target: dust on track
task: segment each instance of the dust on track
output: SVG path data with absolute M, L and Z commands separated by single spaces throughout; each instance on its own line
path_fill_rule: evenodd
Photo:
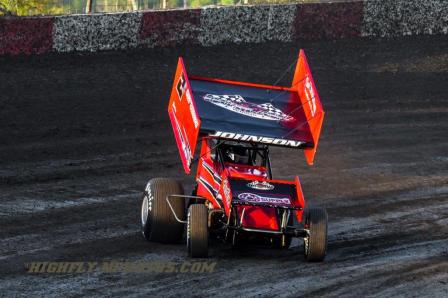
M 176 296 L 273 296 L 448 296 L 448 50 L 448 39 L 442 36 L 384 40 L 364 39 L 286 44 L 231 45 L 211 48 L 188 48 L 0 58 L 0 258 L 1 292 L 5 295 L 79 296 L 90 295 L 121 296 L 165 295 Z M 148 179 L 158 176 L 174 177 L 182 180 L 188 190 L 194 181 L 183 175 L 166 112 L 166 108 L 177 57 L 183 55 L 190 74 L 271 84 L 295 58 L 300 47 L 305 48 L 327 114 L 315 167 L 306 167 L 302 152 L 274 149 L 272 158 L 274 175 L 282 180 L 300 176 L 307 201 L 311 204 L 325 206 L 330 216 L 328 257 L 323 264 L 310 264 L 303 261 L 301 244 L 297 242 L 287 252 L 252 247 L 237 251 L 224 244 L 213 243 L 209 258 L 217 262 L 216 272 L 209 274 L 159 274 L 105 273 L 45 275 L 28 275 L 23 263 L 38 261 L 164 260 L 178 262 L 188 260 L 184 245 L 164 245 L 145 242 L 139 231 L 140 193 Z

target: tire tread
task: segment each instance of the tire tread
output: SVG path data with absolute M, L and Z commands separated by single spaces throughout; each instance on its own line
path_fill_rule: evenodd
M 164 243 L 178 243 L 182 238 L 184 230 L 184 226 L 176 220 L 166 200 L 167 195 L 175 194 L 182 195 L 184 194 L 184 190 L 182 186 L 178 181 L 168 178 L 154 178 L 149 181 L 150 187 L 153 197 L 153 204 L 150 219 L 151 230 L 149 234 L 149 240 Z M 182 218 L 184 217 L 185 211 L 185 202 L 181 199 L 174 199 L 170 201 L 176 214 Z
M 321 208 L 313 208 L 308 211 L 307 215 L 309 222 L 310 235 L 309 240 L 309 251 L 306 255 L 307 261 L 314 262 L 320 262 L 324 260 L 326 254 L 327 246 L 327 229 L 328 215 L 325 209 Z
M 204 204 L 192 204 L 189 208 L 189 212 L 188 221 L 190 237 L 188 245 L 189 245 L 189 253 L 191 257 L 204 258 L 208 256 L 208 210 Z

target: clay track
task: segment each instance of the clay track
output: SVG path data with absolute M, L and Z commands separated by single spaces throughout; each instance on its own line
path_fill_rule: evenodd
M 200 48 L 153 50 L 10 58 L 0 58 L 0 276 L 1 295 L 77 296 L 94 295 L 116 296 L 179 295 L 212 296 L 372 296 L 376 297 L 415 296 L 447 297 L 448 291 L 448 46 L 447 37 L 420 37 L 389 40 L 360 40 L 291 44 L 270 44 Z M 327 207 L 330 216 L 328 258 L 324 264 L 310 264 L 303 260 L 301 243 L 285 252 L 254 247 L 238 250 L 214 242 L 210 259 L 217 262 L 216 271 L 210 274 L 105 273 L 73 274 L 27 274 L 23 263 L 34 261 L 51 261 L 164 260 L 179 263 L 187 259 L 184 245 L 164 245 L 145 242 L 139 232 L 140 194 L 149 178 L 157 176 L 177 177 L 189 188 L 193 181 L 183 175 L 166 113 L 166 107 L 177 55 L 184 55 L 189 73 L 271 84 L 294 59 L 299 47 L 305 47 L 327 115 L 315 167 L 307 167 L 301 152 L 275 149 L 272 157 L 275 177 L 290 180 L 297 173 L 301 178 L 308 203 Z M 282 84 L 289 84 L 289 74 Z

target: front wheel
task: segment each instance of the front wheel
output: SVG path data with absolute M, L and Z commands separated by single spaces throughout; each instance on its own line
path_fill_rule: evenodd
M 187 235 L 187 247 L 189 255 L 194 258 L 204 258 L 208 256 L 208 212 L 207 207 L 203 204 L 191 204 L 188 210 Z
M 327 246 L 327 226 L 328 216 L 326 210 L 322 208 L 312 208 L 306 213 L 305 220 L 305 228 L 309 230 L 309 235 L 304 238 L 304 242 L 305 256 L 306 260 L 310 262 L 320 262 L 324 260 L 326 254 Z

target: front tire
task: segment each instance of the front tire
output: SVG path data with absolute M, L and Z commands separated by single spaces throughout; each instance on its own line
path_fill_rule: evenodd
M 175 218 L 166 200 L 167 195 L 184 195 L 184 191 L 182 186 L 178 181 L 167 178 L 154 178 L 149 181 L 144 192 L 141 211 L 141 223 L 143 236 L 150 241 L 165 243 L 177 243 L 182 239 L 183 231 L 183 224 L 178 222 Z M 174 198 L 169 201 L 177 215 L 181 219 L 185 217 L 185 200 L 178 198 Z
M 320 262 L 324 260 L 326 254 L 327 246 L 327 228 L 328 216 L 326 210 L 322 208 L 311 208 L 307 213 L 305 219 L 305 228 L 309 229 L 309 235 L 304 238 L 304 242 L 305 256 L 306 260 L 310 262 Z
M 188 210 L 187 237 L 187 249 L 190 257 L 197 258 L 204 258 L 208 256 L 208 212 L 207 207 L 203 204 L 191 204 Z

